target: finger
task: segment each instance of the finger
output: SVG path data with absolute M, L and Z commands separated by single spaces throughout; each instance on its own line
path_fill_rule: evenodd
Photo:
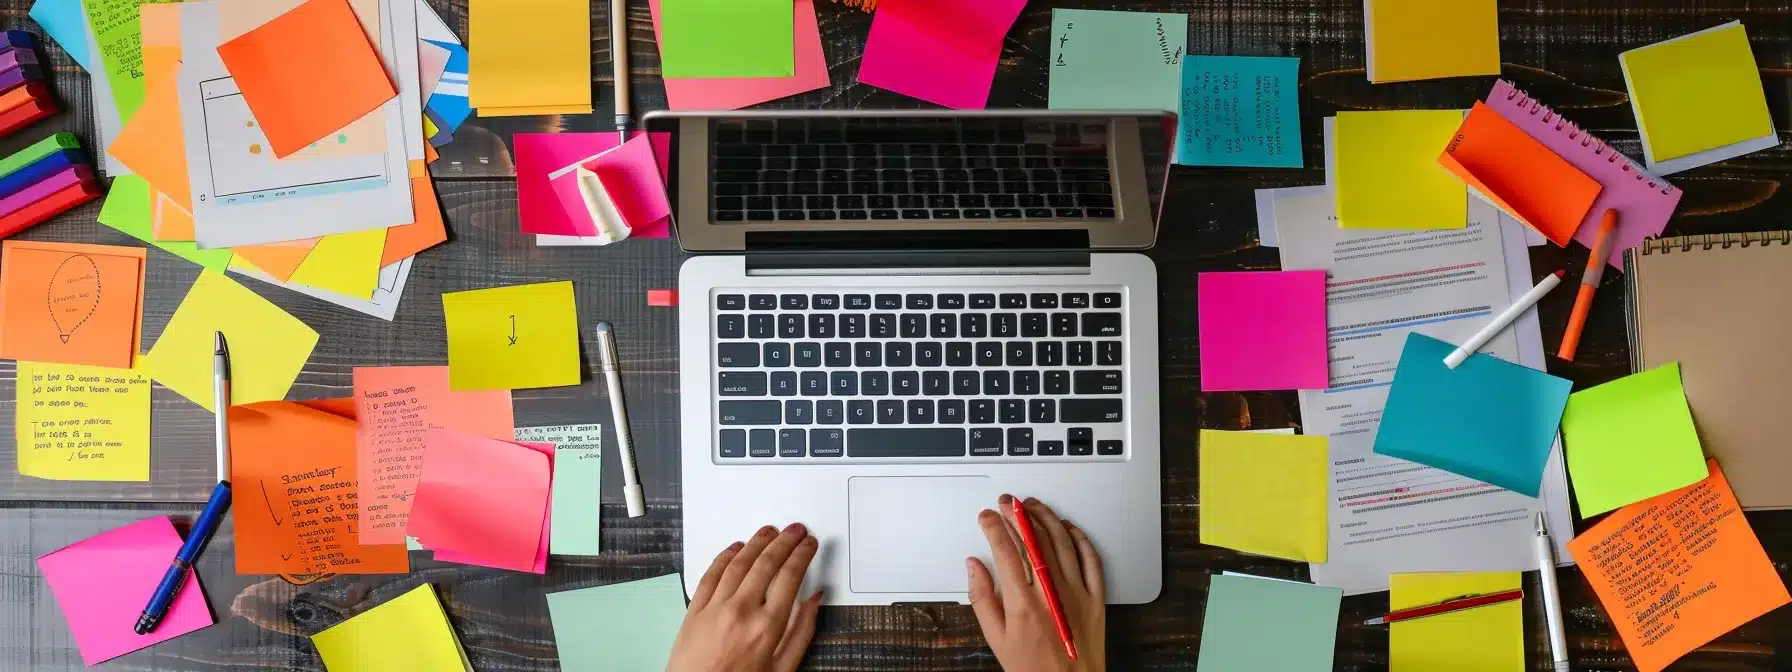
M 809 537 L 806 528 L 800 523 L 791 523 L 765 549 L 753 564 L 738 588 L 733 599 L 744 600 L 750 604 L 764 604 L 768 601 L 767 589 L 774 576 L 778 573 L 799 543 Z M 794 591 L 791 597 L 786 598 L 782 604 L 789 604 L 794 598 Z
M 773 655 L 773 670 L 780 672 L 793 672 L 799 667 L 815 633 L 822 592 L 818 590 L 791 611 L 785 632 Z
M 1036 533 L 1044 535 L 1042 540 L 1051 550 L 1050 566 L 1054 584 L 1061 586 L 1071 583 L 1081 587 L 1081 570 L 1076 549 L 1062 521 L 1049 506 L 1033 498 L 1028 498 L 1024 503 Z
M 755 533 L 729 563 L 722 576 L 711 599 L 713 601 L 730 599 L 738 590 L 739 586 L 758 557 L 775 538 L 776 529 L 770 526 L 764 526 Z
M 689 608 L 691 612 L 698 612 L 707 604 L 721 579 L 724 571 L 736 554 L 743 548 L 744 544 L 737 541 L 726 548 L 713 560 L 711 565 L 701 578 Z
M 1082 569 L 1082 584 L 1096 604 L 1105 604 L 1105 589 L 1102 559 L 1085 532 L 1074 524 L 1066 523 L 1067 530 L 1071 536 L 1077 549 Z
M 972 557 L 966 559 L 969 584 L 969 596 L 972 609 L 987 640 L 992 640 L 996 636 L 1005 631 L 1005 613 L 1001 598 L 997 595 L 990 571 L 979 559 Z
M 987 509 L 980 513 L 978 521 L 990 546 L 998 579 L 1005 586 L 1011 587 L 1028 585 L 1028 576 L 1019 549 L 1005 520 L 1000 514 Z
M 819 543 L 818 539 L 812 536 L 807 536 L 798 542 L 782 565 L 777 571 L 766 592 L 766 604 L 768 608 L 783 608 L 795 601 L 806 573 L 818 551 Z
M 1006 528 L 1012 544 L 1016 549 L 1021 559 L 1024 579 L 1023 585 L 1031 585 L 1035 582 L 1034 575 L 1031 569 L 1033 565 L 1032 553 L 1019 531 L 1019 526 L 1013 514 L 1015 498 L 1010 495 L 1003 494 L 999 499 L 998 511 Z

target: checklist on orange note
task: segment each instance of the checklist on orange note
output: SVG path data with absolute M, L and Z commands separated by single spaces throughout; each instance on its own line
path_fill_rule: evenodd
M 1750 526 L 1716 460 L 1709 462 L 1710 477 L 1695 484 L 1623 507 L 1567 545 L 1616 627 L 1640 672 L 1656 672 L 1721 635 L 1792 601 L 1782 580 Z
M 1496 206 L 1543 234 L 1558 246 L 1566 246 L 1602 189 L 1601 185 L 1483 103 L 1478 101 L 1437 161 Z
M 395 96 L 397 92 L 347 0 L 308 0 L 301 5 L 219 46 L 217 51 L 278 158 L 284 158 L 373 111 Z
M 139 349 L 146 254 L 144 248 L 99 245 L 6 240 L 0 250 L 0 358 L 130 369 Z

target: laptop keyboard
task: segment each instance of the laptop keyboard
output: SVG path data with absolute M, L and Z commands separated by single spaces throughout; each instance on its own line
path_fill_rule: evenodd
M 985 287 L 900 293 L 872 290 L 714 291 L 713 298 L 716 452 L 720 463 L 749 464 L 780 461 L 854 461 L 866 458 L 921 461 L 1119 460 L 1125 458 L 1124 295 L 1118 287 L 1045 287 L 993 293 Z

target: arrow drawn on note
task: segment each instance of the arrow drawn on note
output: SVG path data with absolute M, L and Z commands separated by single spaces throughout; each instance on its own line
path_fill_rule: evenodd
M 264 480 L 258 480 L 267 509 L 273 519 L 276 526 L 281 526 L 284 522 L 275 514 L 275 510 L 267 493 Z
M 516 324 L 516 318 L 514 314 L 509 316 L 511 324 L 511 332 L 508 338 L 509 345 L 513 346 L 517 344 Z

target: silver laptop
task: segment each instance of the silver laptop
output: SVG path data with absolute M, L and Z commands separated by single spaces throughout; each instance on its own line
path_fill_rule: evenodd
M 672 134 L 670 184 L 678 240 L 692 254 L 679 273 L 685 573 L 698 577 L 721 549 L 766 524 L 804 523 L 823 542 L 805 589 L 824 588 L 829 605 L 968 601 L 964 557 L 990 555 L 975 515 L 1003 493 L 1037 497 L 1089 532 L 1104 557 L 1111 603 L 1142 603 L 1156 599 L 1162 580 L 1156 271 L 1141 251 L 1154 242 L 1175 127 L 1172 116 L 1157 112 L 937 111 L 865 113 L 752 111 L 648 114 L 647 130 Z

